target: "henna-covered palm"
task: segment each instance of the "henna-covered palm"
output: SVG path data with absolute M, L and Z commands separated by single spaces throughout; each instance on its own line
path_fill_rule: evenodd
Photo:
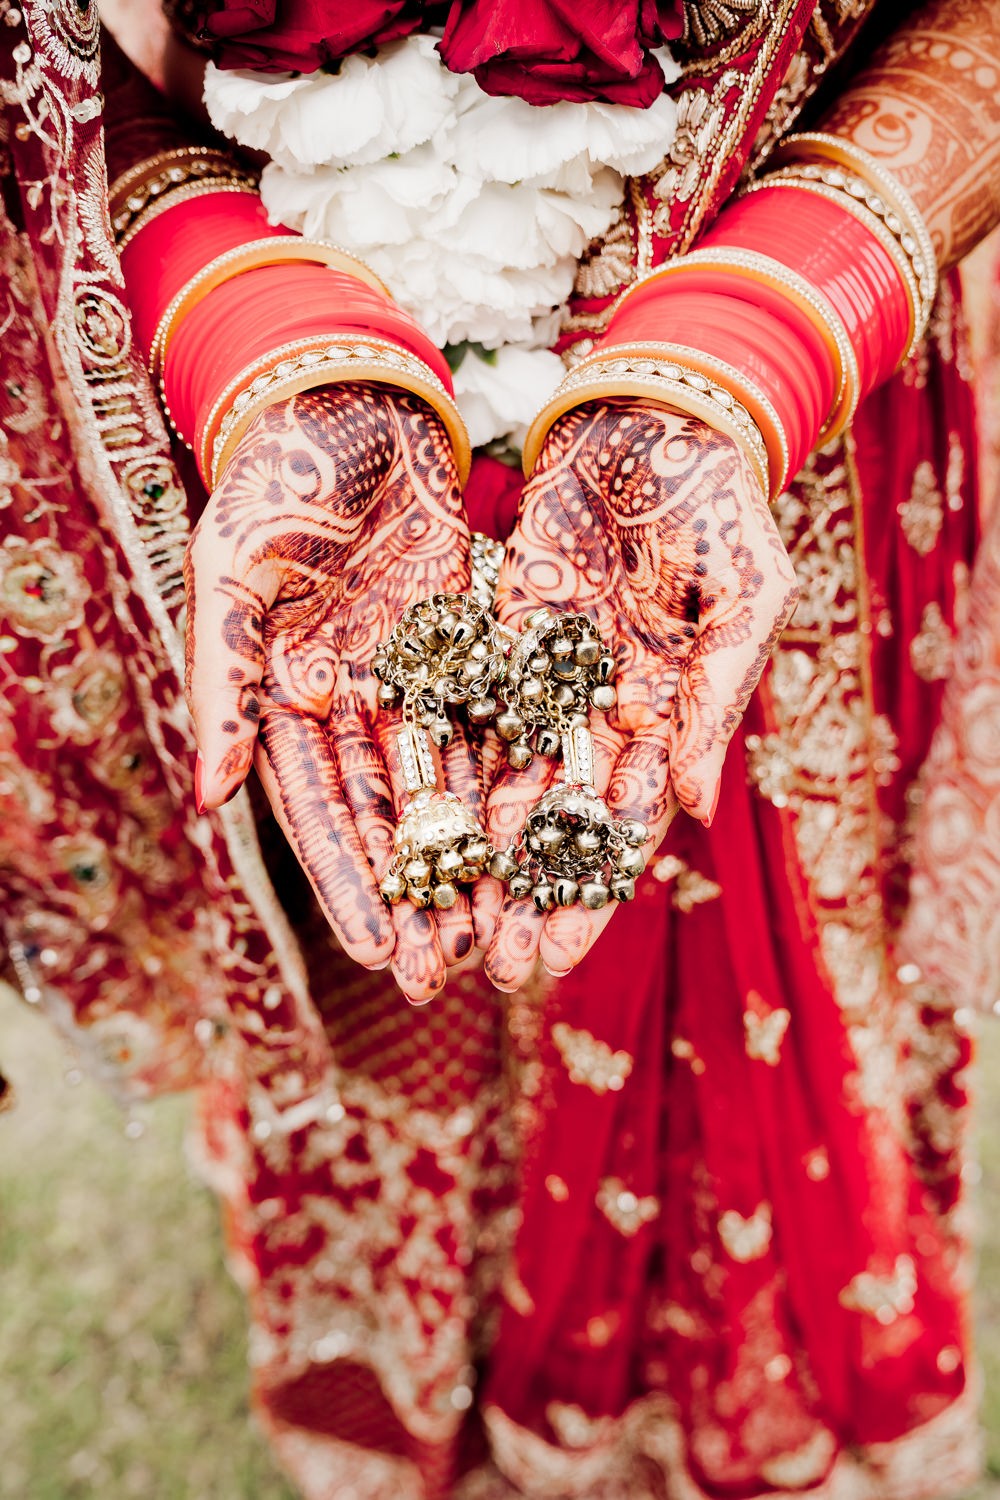
M 726 747 L 797 597 L 793 571 L 757 482 L 738 447 L 695 419 L 633 403 L 582 407 L 554 427 L 524 494 L 519 520 L 508 544 L 497 593 L 497 615 L 512 626 L 542 603 L 589 614 L 616 657 L 618 702 L 608 717 L 593 714 L 598 787 L 617 816 L 641 819 L 651 829 L 647 853 L 661 840 L 679 804 L 705 822 L 713 816 Z M 498 988 L 512 989 L 524 982 L 539 954 L 551 973 L 565 973 L 581 959 L 615 908 L 593 913 L 577 907 L 539 914 L 529 901 L 505 899 L 495 881 L 486 886 L 498 922 L 487 956 L 487 969 Z M 502 848 L 517 834 L 533 802 L 556 773 L 553 764 L 537 756 L 526 772 L 501 771 L 489 796 L 487 827 L 494 843 Z
M 474 945 L 469 899 L 436 916 L 404 904 L 389 913 L 376 887 L 391 858 L 395 814 L 404 799 L 394 741 L 399 715 L 376 709 L 377 682 L 369 671 L 372 653 L 406 607 L 437 590 L 462 591 L 469 582 L 469 537 L 450 448 L 440 420 L 416 399 L 370 387 L 342 387 L 303 394 L 264 410 L 239 445 L 195 531 L 187 559 L 188 619 L 188 691 L 202 757 L 202 796 L 206 807 L 219 807 L 235 793 L 254 762 L 277 816 L 346 951 L 367 967 L 392 966 L 402 990 L 414 1001 L 426 1000 L 444 984 L 446 965 L 463 959 Z M 443 758 L 446 784 L 481 813 L 476 761 L 460 732 Z

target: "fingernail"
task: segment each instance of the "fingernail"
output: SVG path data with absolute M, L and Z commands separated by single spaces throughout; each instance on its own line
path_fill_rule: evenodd
M 713 802 L 709 812 L 706 817 L 701 820 L 703 826 L 707 828 L 711 827 L 716 813 L 719 801 L 721 789 L 721 781 L 716 786 Z
M 204 765 L 202 756 L 199 751 L 196 758 L 194 777 L 194 796 L 197 813 L 202 816 L 206 810 L 203 793 L 203 787 Z
M 543 967 L 552 979 L 560 979 L 567 976 L 572 970 L 570 968 L 560 971 L 555 970 L 543 963 Z

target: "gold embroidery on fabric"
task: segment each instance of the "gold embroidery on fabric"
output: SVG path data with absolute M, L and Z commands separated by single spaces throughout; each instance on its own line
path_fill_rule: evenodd
M 718 1220 L 718 1229 L 720 1240 L 731 1258 L 741 1263 L 747 1263 L 761 1258 L 770 1247 L 772 1236 L 772 1212 L 770 1204 L 762 1201 L 752 1215 L 745 1217 L 733 1209 L 725 1211 Z
M 777 142 L 793 125 L 798 115 L 821 82 L 830 66 L 850 42 L 854 27 L 845 35 L 845 23 L 859 21 L 867 11 L 873 9 L 876 0 L 820 0 L 813 13 L 806 35 L 770 105 L 754 144 L 751 160 L 754 169 L 758 168 Z M 830 20 L 824 14 L 824 10 L 832 13 Z
M 574 291 L 578 297 L 597 299 L 615 294 L 634 277 L 632 228 L 622 208 L 617 218 L 594 252 L 581 259 L 575 276 Z
M 671 1042 L 671 1053 L 673 1057 L 690 1064 L 692 1072 L 697 1076 L 704 1074 L 706 1067 L 704 1060 L 698 1055 L 691 1040 L 676 1035 Z
M 314 1364 L 347 1360 L 371 1367 L 401 1423 L 424 1442 L 440 1442 L 453 1433 L 464 1399 L 458 1389 L 474 1378 L 469 1369 L 492 1334 L 480 1321 L 479 1344 L 469 1346 L 469 1330 L 477 1302 L 505 1284 L 516 1213 L 501 1197 L 511 1170 L 509 1145 L 504 1136 L 503 1085 L 487 1085 L 471 1101 L 444 1113 L 413 1108 L 408 1095 L 355 1072 L 342 1083 L 340 1105 L 302 1130 L 259 1130 L 263 1115 L 251 1131 L 267 1182 L 307 1180 L 315 1185 L 310 1192 L 254 1200 L 244 1206 L 255 1250 L 243 1269 L 254 1285 L 258 1322 L 251 1361 L 268 1367 L 268 1380 L 292 1381 Z M 260 1277 L 256 1265 L 273 1257 L 282 1264 L 282 1274 Z M 422 1162 L 434 1161 L 434 1181 L 424 1186 Z M 490 1199 L 501 1205 L 483 1218 L 481 1203 Z
M 780 1062 L 781 1046 L 791 1018 L 790 1012 L 784 1007 L 769 1010 L 749 1009 L 744 1013 L 745 1047 L 749 1058 L 762 1061 L 773 1068 Z
M 801 48 L 793 58 L 786 76 L 774 97 L 755 140 L 751 163 L 754 169 L 758 168 L 792 124 L 815 85 L 814 65 L 807 51 Z
M 721 137 L 726 117 L 725 99 L 740 83 L 741 75 L 733 69 L 722 74 L 709 92 L 699 86 L 686 89 L 677 100 L 676 133 L 663 162 L 648 178 L 654 185 L 654 195 L 661 208 L 654 212 L 653 228 L 663 234 L 668 231 L 670 206 L 675 202 L 692 202 L 700 185 L 706 162 L 710 160 L 717 140 Z
M 694 869 L 689 868 L 683 871 L 677 876 L 675 888 L 671 898 L 673 906 L 682 913 L 690 913 L 696 905 L 702 904 L 720 898 L 723 888 L 716 882 L 707 878 Z
M 690 866 L 683 860 L 673 855 L 667 855 L 655 862 L 652 872 L 655 878 L 665 885 L 675 881 L 675 890 L 670 894 L 673 907 L 683 913 L 690 913 L 695 906 L 719 898 L 722 893 L 722 887 Z
M 336 1492 L 342 1496 L 356 1496 L 360 1500 L 425 1500 L 427 1490 L 417 1465 L 407 1459 L 381 1453 L 374 1449 L 330 1436 L 315 1429 L 300 1428 L 278 1421 L 272 1415 L 268 1422 L 268 1438 L 283 1466 L 294 1476 L 301 1494 L 315 1496 L 330 1495 L 330 1475 L 336 1476 Z
M 965 452 L 960 435 L 954 431 L 950 431 L 948 460 L 945 478 L 945 495 L 949 511 L 958 512 L 963 508 L 964 502 L 962 493 L 965 468 Z
M 800 1489 L 820 1482 L 827 1472 L 836 1452 L 837 1442 L 833 1432 L 821 1427 L 798 1449 L 764 1461 L 761 1465 L 761 1475 L 767 1482 L 788 1489 Z
M 678 43 L 680 48 L 692 47 L 707 48 L 716 46 L 735 32 L 740 32 L 735 42 L 742 50 L 773 20 L 773 6 L 770 0 L 684 0 L 684 29 Z M 720 65 L 730 59 L 713 57 L 713 64 Z
M 883 915 L 878 879 L 876 776 L 887 772 L 894 756 L 889 726 L 877 723 L 872 708 L 869 658 L 871 628 L 857 560 L 862 550 L 860 511 L 851 455 L 845 442 L 812 457 L 791 491 L 778 498 L 775 515 L 796 569 L 801 593 L 796 613 L 776 652 L 768 682 L 777 724 L 775 732 L 747 737 L 749 773 L 761 794 L 775 805 L 793 810 L 795 836 L 819 921 L 822 950 L 839 1004 L 861 1023 L 869 1019 L 883 976 Z
M 708 25 L 728 11 L 744 10 L 743 26 L 724 50 L 693 57 L 684 70 L 689 73 L 723 70 L 709 92 L 697 82 L 675 94 L 677 116 L 675 137 L 664 161 L 650 174 L 628 181 L 627 192 L 635 223 L 634 231 L 625 215 L 612 226 L 607 258 L 603 240 L 592 247 L 580 264 L 576 289 L 581 296 L 598 297 L 622 289 L 653 266 L 654 234 L 670 239 L 670 254 L 684 252 L 700 230 L 705 209 L 712 200 L 733 149 L 741 139 L 796 10 L 796 0 L 754 0 L 753 9 L 741 0 L 702 0 L 700 24 Z M 568 315 L 561 326 L 566 333 L 585 330 L 596 338 L 608 324 L 611 302 L 602 311 Z M 766 30 L 748 74 L 727 66 Z M 686 205 L 681 224 L 671 225 L 674 203 Z M 650 188 L 655 199 L 652 214 L 647 200 Z
M 504 1298 L 515 1311 L 524 1317 L 532 1317 L 536 1310 L 534 1301 L 519 1275 L 513 1258 L 511 1258 L 501 1282 L 501 1291 Z
M 579 1347 L 597 1349 L 605 1349 L 621 1331 L 622 1321 L 621 1314 L 613 1309 L 608 1312 L 591 1316 L 587 1321 L 584 1329 L 571 1335 L 571 1342 Z
M 639 1196 L 631 1190 L 621 1178 L 609 1177 L 601 1180 L 596 1197 L 597 1206 L 610 1224 L 624 1236 L 632 1237 L 646 1224 L 656 1219 L 661 1211 L 660 1200 L 653 1195 Z
M 828 1150 L 824 1147 L 817 1147 L 806 1155 L 804 1163 L 806 1174 L 810 1181 L 817 1182 L 825 1181 L 830 1175 L 830 1164 Z
M 678 100 L 678 129 L 671 150 L 662 167 L 651 175 L 657 200 L 664 205 L 661 228 L 660 214 L 654 212 L 654 229 L 665 234 L 669 227 L 668 199 L 675 196 L 663 181 L 677 163 L 684 177 L 684 191 L 677 192 L 676 198 L 688 204 L 680 229 L 675 249 L 678 254 L 688 249 L 700 228 L 704 209 L 713 200 L 719 180 L 757 105 L 763 86 L 797 9 L 796 0 L 783 0 L 774 5 L 767 34 L 760 46 L 749 73 L 745 75 L 727 69 L 712 90 L 713 111 L 732 88 L 739 89 L 739 99 L 728 118 L 719 121 L 714 135 L 705 139 L 704 120 L 696 135 L 704 141 L 705 153 L 697 180 L 692 183 L 689 168 L 692 137 L 689 130 L 697 110 L 690 106 L 691 117 L 686 123 L 688 133 L 682 141 L 681 106 L 688 96 L 683 93 Z
M 869 1269 L 855 1276 L 845 1289 L 840 1292 L 839 1301 L 848 1310 L 862 1312 L 874 1317 L 880 1324 L 887 1326 L 899 1316 L 912 1313 L 917 1285 L 915 1266 L 911 1256 L 901 1255 L 896 1259 L 891 1275 L 879 1274 Z
M 921 556 L 927 555 L 934 547 L 938 539 L 943 522 L 944 503 L 941 492 L 937 485 L 934 467 L 928 460 L 923 460 L 917 466 L 913 474 L 909 499 L 899 504 L 898 508 L 902 529 L 907 542 Z
M 625 1497 L 629 1500 L 660 1500 L 668 1492 L 672 1500 L 707 1500 L 707 1491 L 691 1477 L 687 1438 L 669 1400 L 657 1391 L 630 1404 L 619 1418 L 589 1416 L 580 1408 L 551 1403 L 545 1412 L 559 1446 L 513 1421 L 494 1404 L 483 1413 L 495 1462 L 468 1475 L 456 1486 L 454 1500 L 520 1500 L 527 1495 L 547 1500 L 586 1500 L 595 1495 Z M 838 1453 L 827 1481 L 830 1495 L 840 1500 L 871 1500 L 874 1493 L 905 1496 L 907 1500 L 935 1500 L 938 1495 L 971 1485 L 979 1478 L 980 1450 L 976 1392 L 968 1390 L 941 1413 L 895 1441 Z M 789 1488 L 801 1488 L 795 1479 L 776 1475 L 766 1482 L 783 1487 L 759 1493 L 756 1500 L 787 1500 Z M 813 1442 L 818 1453 L 820 1440 L 812 1436 L 791 1455 L 805 1459 Z
M 955 638 L 944 619 L 940 606 L 936 601 L 930 601 L 922 611 L 919 631 L 911 640 L 909 650 L 911 664 L 916 675 L 926 682 L 942 680 L 950 675 L 954 656 Z
M 622 1090 L 634 1066 L 634 1058 L 625 1050 L 613 1051 L 608 1044 L 594 1037 L 589 1031 L 571 1028 L 566 1022 L 559 1022 L 552 1026 L 551 1035 L 572 1082 L 587 1086 L 599 1095 Z

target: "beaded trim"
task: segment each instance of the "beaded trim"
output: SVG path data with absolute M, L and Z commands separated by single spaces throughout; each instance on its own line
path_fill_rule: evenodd
M 233 192 L 256 195 L 258 191 L 257 181 L 251 178 L 235 179 L 231 174 L 225 177 L 211 177 L 185 182 L 156 198 L 130 223 L 128 229 L 117 239 L 117 247 L 120 255 L 129 243 L 160 214 L 182 203 L 197 197 L 213 193 Z
M 936 295 L 938 277 L 937 260 L 931 236 L 924 219 L 912 196 L 880 161 L 852 141 L 822 132 L 802 132 L 786 137 L 777 147 L 772 160 L 818 157 L 846 169 L 849 176 L 863 179 L 877 198 L 884 199 L 890 210 L 885 221 L 891 232 L 912 238 L 921 262 L 921 270 L 926 280 L 920 282 L 926 300 L 928 313 Z M 866 199 L 867 206 L 877 213 L 876 207 Z
M 159 381 L 169 341 L 178 323 L 212 291 L 246 271 L 286 262 L 318 263 L 345 271 L 386 296 L 391 296 L 384 284 L 362 261 L 337 247 L 320 242 L 306 240 L 296 234 L 257 239 L 231 249 L 214 258 L 180 288 L 158 321 L 151 344 L 148 365 L 151 378 Z
M 566 377 L 551 399 L 534 420 L 525 440 L 523 455 L 525 474 L 530 474 L 550 428 L 561 415 L 588 401 L 624 395 L 639 397 L 704 420 L 710 427 L 725 434 L 741 448 L 763 490 L 768 491 L 768 454 L 761 432 L 749 411 L 727 389 L 717 386 L 699 372 L 663 356 L 663 345 L 651 344 L 647 355 L 640 345 L 587 358 Z
M 319 334 L 309 340 L 302 340 L 277 348 L 266 357 L 266 363 L 254 362 L 233 379 L 220 396 L 205 423 L 200 469 L 214 489 L 237 444 L 255 417 L 267 406 L 309 389 L 340 382 L 368 382 L 399 387 L 423 398 L 441 418 L 451 442 L 460 480 L 464 485 L 471 465 L 471 449 L 464 421 L 442 382 L 424 361 L 390 341 L 375 338 L 345 340 L 335 335 Z
M 868 198 L 886 207 L 861 179 L 852 179 L 857 190 L 851 193 L 847 188 L 847 175 L 837 169 L 797 162 L 770 173 L 743 191 L 743 196 L 769 189 L 787 188 L 812 193 L 836 204 L 861 222 L 891 258 L 906 289 L 910 311 L 908 338 L 897 368 L 908 359 L 925 331 L 933 300 L 927 293 L 936 287 L 936 270 L 929 279 L 924 271 L 922 257 L 909 255 L 902 238 L 893 233 L 869 205 Z M 911 236 L 905 236 L 907 244 L 915 246 Z
M 119 244 L 138 218 L 157 200 L 188 183 L 199 182 L 209 177 L 217 180 L 257 184 L 251 173 L 236 168 L 231 160 L 218 150 L 206 147 L 186 147 L 159 153 L 135 165 L 119 176 L 109 188 L 109 204 L 113 231 Z
M 816 445 L 822 445 L 841 433 L 850 423 L 856 410 L 860 395 L 860 375 L 857 358 L 843 322 L 825 296 L 802 275 L 772 257 L 749 250 L 719 246 L 690 252 L 652 269 L 629 287 L 618 299 L 614 311 L 618 310 L 639 287 L 683 272 L 686 267 L 703 265 L 736 272 L 739 280 L 759 280 L 783 292 L 791 303 L 808 316 L 824 337 L 835 361 L 838 387 L 830 413 L 816 440 Z

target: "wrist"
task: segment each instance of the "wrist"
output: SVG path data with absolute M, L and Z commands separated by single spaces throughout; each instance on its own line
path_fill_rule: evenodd
M 699 391 L 707 405 L 699 415 L 722 432 L 721 413 L 739 413 L 739 436 L 750 458 L 766 449 L 767 486 L 772 499 L 799 469 L 810 451 L 842 433 L 861 399 L 899 367 L 923 332 L 934 295 L 935 273 L 929 236 L 910 200 L 882 168 L 849 143 L 813 134 L 788 139 L 769 164 L 769 172 L 724 211 L 695 251 L 655 268 L 618 298 L 603 338 L 566 379 L 531 427 L 525 447 L 526 466 L 535 460 L 548 424 L 577 401 L 631 394 L 691 412 L 689 390 Z M 679 380 L 686 401 L 677 402 Z
M 133 233 L 122 260 L 134 306 L 137 342 L 146 349 L 169 422 L 182 441 L 193 449 L 204 481 L 212 487 L 245 430 L 262 407 L 301 391 L 342 381 L 382 384 L 414 392 L 438 412 L 447 429 L 463 481 L 472 457 L 466 431 L 454 403 L 450 372 L 444 357 L 411 316 L 395 303 L 382 282 L 359 259 L 325 242 L 310 242 L 268 223 L 258 198 L 203 193 L 196 202 L 179 201 Z

